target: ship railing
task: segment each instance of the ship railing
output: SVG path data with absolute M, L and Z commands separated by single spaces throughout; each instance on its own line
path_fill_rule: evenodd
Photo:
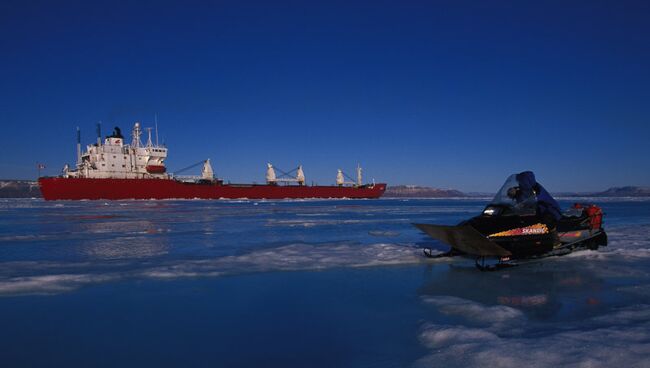
M 171 175 L 172 178 L 179 181 L 192 182 L 194 182 L 202 179 L 202 177 L 201 176 L 187 175 Z

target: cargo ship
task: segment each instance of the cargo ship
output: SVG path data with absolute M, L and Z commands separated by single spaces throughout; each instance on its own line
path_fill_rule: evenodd
M 56 177 L 39 177 L 38 181 L 44 200 L 93 200 L 150 199 L 287 199 L 314 198 L 379 198 L 388 186 L 384 183 L 376 183 L 363 184 L 361 167 L 357 166 L 356 181 L 346 175 L 339 169 L 336 178 L 336 185 L 307 185 L 302 165 L 286 173 L 269 163 L 266 170 L 266 182 L 262 184 L 236 184 L 226 183 L 215 176 L 209 159 L 203 160 L 196 164 L 173 173 L 168 173 L 165 164 L 168 152 L 167 146 L 158 144 L 156 127 L 156 142 L 152 142 L 152 128 L 147 128 L 148 138 L 144 145 L 140 137 L 144 133 L 140 123 L 136 122 L 132 130 L 131 144 L 125 143 L 125 139 L 118 127 L 102 141 L 100 124 L 97 128 L 97 142 L 87 146 L 86 151 L 82 153 L 81 148 L 80 132 L 77 128 L 77 163 L 75 169 L 65 164 L 62 174 Z M 183 170 L 202 165 L 201 176 L 183 176 L 179 175 Z

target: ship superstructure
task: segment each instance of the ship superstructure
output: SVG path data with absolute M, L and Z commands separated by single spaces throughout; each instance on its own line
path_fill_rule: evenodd
M 142 144 L 141 139 L 142 131 L 140 122 L 136 122 L 132 130 L 131 143 L 127 145 L 119 127 L 115 127 L 113 134 L 106 137 L 102 143 L 99 125 L 97 143 L 87 146 L 86 152 L 81 153 L 81 143 L 79 129 L 77 133 L 77 164 L 75 169 L 71 169 L 66 165 L 63 170 L 63 176 L 71 178 L 109 178 L 132 179 L 169 179 L 164 162 L 167 157 L 167 147 L 152 143 L 151 128 L 147 128 L 148 138 L 146 144 Z
M 215 178 L 210 159 L 204 160 L 174 173 L 168 173 L 165 165 L 168 149 L 163 145 L 158 144 L 156 128 L 156 143 L 153 142 L 151 128 L 147 128 L 147 142 L 142 145 L 141 138 L 143 131 L 140 123 L 135 122 L 131 135 L 131 142 L 127 144 L 119 128 L 115 127 L 113 133 L 102 140 L 99 124 L 97 142 L 87 146 L 86 151 L 81 153 L 80 131 L 77 131 L 77 161 L 76 168 L 72 169 L 66 164 L 60 177 L 40 177 L 39 183 L 43 196 L 46 200 L 69 199 L 167 199 L 175 198 L 224 199 L 246 198 L 255 199 L 312 198 L 378 198 L 385 192 L 386 184 L 380 183 L 362 184 L 361 166 L 357 166 L 357 179 L 353 180 L 339 169 L 336 179 L 336 185 L 307 185 L 302 164 L 287 173 L 268 162 L 265 184 L 224 184 L 223 180 Z M 201 176 L 179 176 L 180 172 L 193 168 L 202 164 Z

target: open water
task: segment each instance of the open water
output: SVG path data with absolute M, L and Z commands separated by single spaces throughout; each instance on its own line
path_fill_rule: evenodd
M 650 200 L 596 199 L 604 209 L 610 245 L 597 251 L 581 251 L 496 272 L 482 273 L 475 269 L 472 260 L 430 260 L 421 256 L 422 246 L 441 247 L 409 224 L 415 222 L 453 224 L 480 212 L 488 200 L 444 200 L 182 201 L 49 202 L 17 199 L 0 201 L 0 367 L 92 366 L 97 367 L 165 366 L 228 367 L 546 367 L 650 367 Z M 564 207 L 574 200 L 560 200 Z

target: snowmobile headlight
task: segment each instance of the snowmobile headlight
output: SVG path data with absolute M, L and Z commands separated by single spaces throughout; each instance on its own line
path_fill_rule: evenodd
M 487 207 L 483 212 L 484 215 L 491 216 L 498 214 L 498 209 L 494 207 Z

